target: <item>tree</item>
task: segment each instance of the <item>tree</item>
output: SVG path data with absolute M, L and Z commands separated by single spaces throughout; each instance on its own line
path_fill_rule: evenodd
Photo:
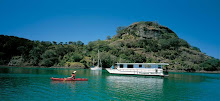
M 52 66 L 58 62 L 58 58 L 56 52 L 55 51 L 50 49 L 51 50 L 46 50 L 41 56 L 42 59 L 41 64 L 43 66 L 47 66 L 48 67 Z
M 81 46 L 85 45 L 84 44 L 82 41 L 78 41 L 77 40 L 76 45 Z
M 107 68 L 109 68 L 117 62 L 117 57 L 107 52 L 101 52 L 100 54 L 102 65 L 102 67 Z
M 171 38 L 168 40 L 170 45 L 171 46 L 176 48 L 179 47 L 179 40 L 176 38 Z
M 71 41 L 69 41 L 69 44 L 73 44 L 73 42 Z
M 199 65 L 205 69 L 203 70 L 210 71 L 220 70 L 220 60 L 218 59 L 210 58 L 212 59 L 209 59 L 202 63 L 203 64 Z
M 183 46 L 189 48 L 190 46 L 185 40 L 181 39 L 179 39 L 179 46 Z
M 169 41 L 164 39 L 160 39 L 159 42 L 160 46 L 161 44 L 161 49 L 167 49 L 171 46 L 170 45 Z
M 134 63 L 142 63 L 146 62 L 146 57 L 142 55 L 138 54 L 134 54 L 136 55 L 130 55 L 129 57 L 130 59 L 128 60 L 130 60 Z
M 46 46 L 44 47 L 48 47 L 52 45 L 53 44 L 49 41 L 41 41 L 41 45 Z
M 52 42 L 54 43 L 52 44 L 57 45 L 57 42 L 55 41 Z
M 63 42 L 60 42 L 59 45 L 63 45 Z
M 121 26 L 117 27 L 117 33 L 119 33 L 127 27 L 125 26 Z
M 66 53 L 68 54 L 64 55 L 63 60 L 66 62 L 80 62 L 83 58 L 82 54 L 74 52 L 70 52 L 72 53 Z
M 41 58 L 41 54 L 43 53 L 43 50 L 38 47 L 34 47 L 29 53 L 30 60 L 31 64 L 35 66 L 38 65 L 39 62 Z
M 112 38 L 109 36 L 107 36 L 107 40 L 110 40 Z
M 197 47 L 193 46 L 191 47 L 194 51 L 195 50 L 199 52 L 201 52 L 201 50 Z

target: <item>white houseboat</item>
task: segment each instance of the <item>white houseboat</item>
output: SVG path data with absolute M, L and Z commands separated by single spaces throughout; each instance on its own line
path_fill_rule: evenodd
M 170 64 L 167 63 L 116 63 L 117 65 L 116 67 L 112 66 L 111 68 L 106 68 L 107 71 L 112 74 L 128 74 L 139 75 L 154 76 L 164 76 L 163 70 L 163 66 L 168 65 Z

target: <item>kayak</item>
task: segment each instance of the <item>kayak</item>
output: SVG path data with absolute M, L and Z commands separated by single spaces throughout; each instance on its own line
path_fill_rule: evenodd
M 76 79 L 68 78 L 53 78 L 52 76 L 51 80 L 58 81 L 88 81 L 88 79 L 84 78 L 74 78 Z
M 74 78 L 76 79 L 69 78 L 53 78 L 52 76 L 51 80 L 58 81 L 88 81 L 88 79 L 86 78 Z

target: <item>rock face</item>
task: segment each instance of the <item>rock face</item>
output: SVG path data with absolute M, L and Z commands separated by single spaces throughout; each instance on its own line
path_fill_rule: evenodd
M 169 34 L 173 36 L 171 37 L 175 37 L 178 38 L 178 37 L 173 31 L 168 28 L 164 26 L 162 26 L 155 22 L 137 22 L 139 23 L 134 23 L 129 26 L 126 28 L 119 30 L 116 36 L 117 37 L 119 38 L 125 34 L 128 34 L 143 38 L 147 39 L 158 38 L 162 38 L 165 34 Z
M 12 57 L 12 58 L 8 64 L 8 66 L 18 66 L 22 65 L 22 64 L 24 60 L 22 57 L 23 56 L 16 56 Z

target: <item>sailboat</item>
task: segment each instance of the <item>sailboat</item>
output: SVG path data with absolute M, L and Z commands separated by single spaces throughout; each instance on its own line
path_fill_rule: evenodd
M 102 66 L 99 65 L 102 65 L 101 60 L 102 59 L 99 59 L 100 58 L 99 54 L 99 50 L 98 50 L 98 62 L 97 66 L 91 68 L 91 70 L 102 70 Z M 94 59 L 93 61 L 93 66 L 94 64 Z

